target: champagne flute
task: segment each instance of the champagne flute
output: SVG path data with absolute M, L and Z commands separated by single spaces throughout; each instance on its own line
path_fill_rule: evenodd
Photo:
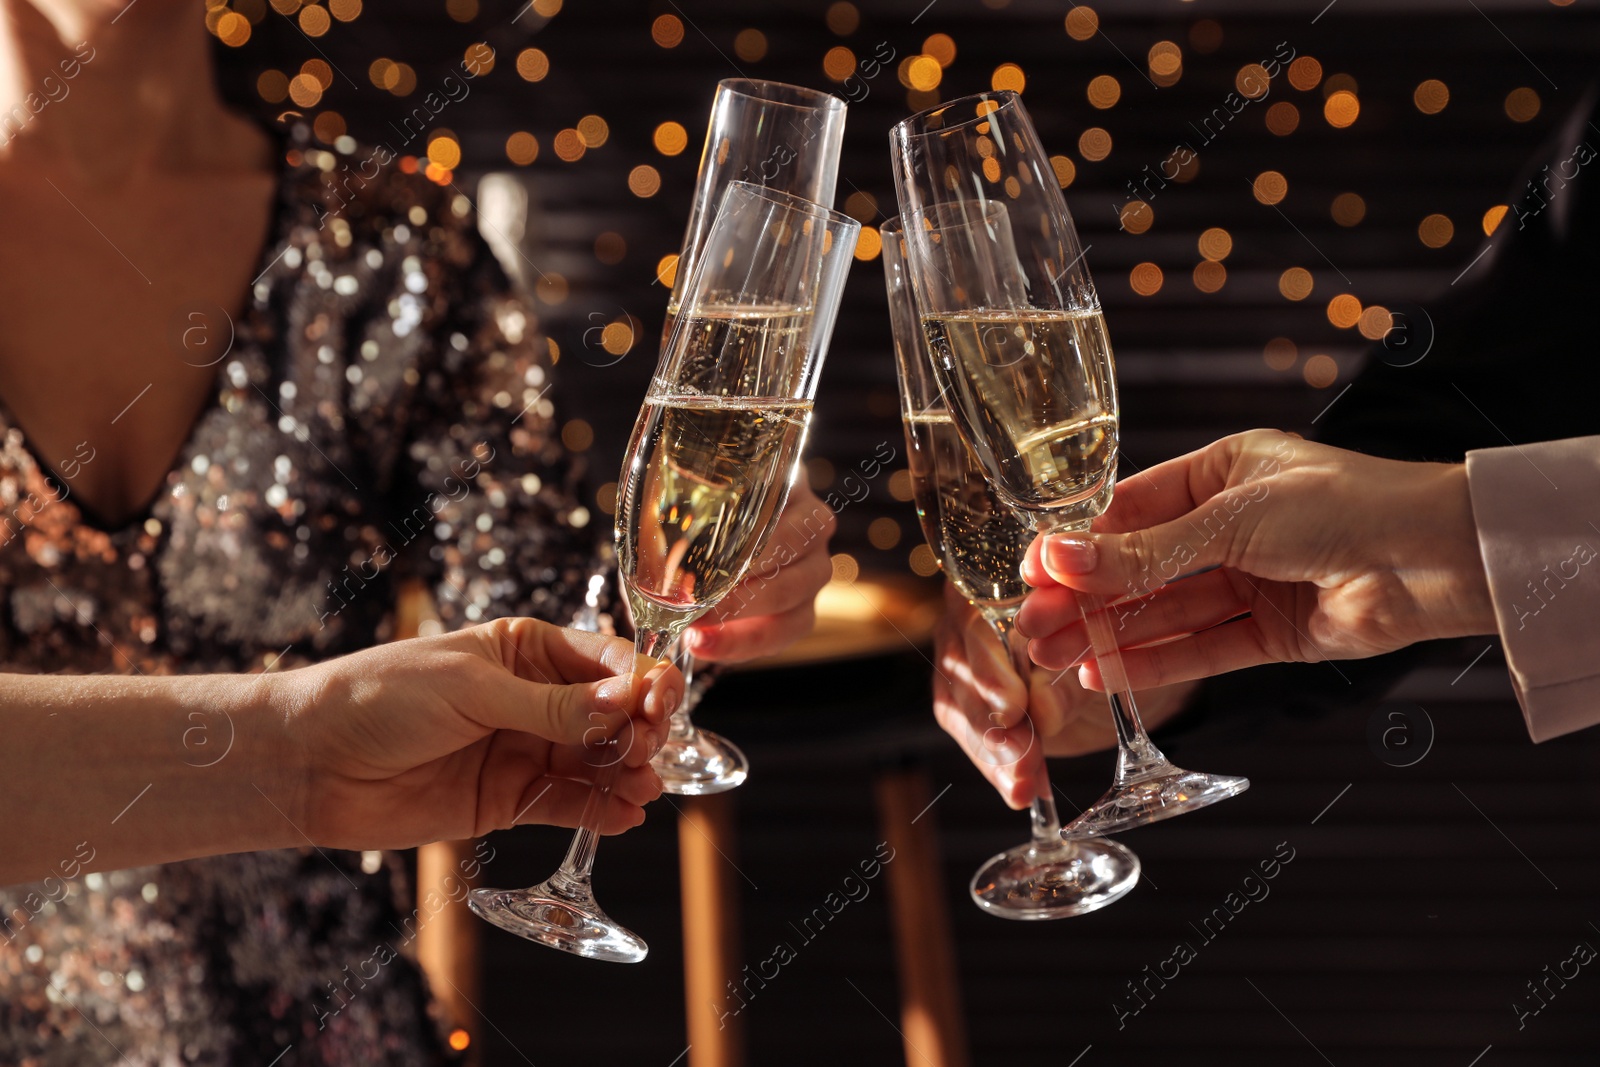
M 738 585 L 772 533 L 796 475 L 820 371 L 859 229 L 854 220 L 799 198 L 736 181 L 728 186 L 670 343 L 664 350 L 636 423 L 621 474 L 616 529 L 620 567 L 636 629 L 636 651 L 658 658 L 674 638 Z M 592 958 L 636 963 L 648 953 L 644 941 L 608 917 L 593 898 L 590 875 L 610 784 L 622 755 L 610 744 L 566 860 L 552 878 L 529 890 L 476 890 L 468 897 L 474 912 L 496 925 L 536 942 Z
M 1001 495 L 1036 532 L 1085 531 L 1110 503 L 1114 486 L 1119 423 L 1113 360 L 1101 310 L 1066 203 L 1038 137 L 1017 93 L 1001 91 L 961 98 L 901 121 L 890 134 L 910 272 L 939 383 L 945 388 L 957 427 Z M 1113 833 L 1197 809 L 1246 790 L 1246 778 L 1180 770 L 1151 742 L 1141 722 L 1102 597 L 1078 594 L 1119 736 L 1113 787 L 1064 830 L 1069 836 Z
M 1011 656 L 1025 688 L 1032 668 L 1023 645 L 1013 640 L 1014 622 L 1027 590 L 1019 570 L 1033 533 L 987 485 L 984 473 L 960 437 L 936 378 L 905 266 L 900 220 L 891 219 L 881 227 L 884 265 L 914 498 L 925 536 L 951 583 L 982 615 Z M 1032 800 L 1030 810 L 1031 840 L 992 857 L 974 875 L 969 889 L 977 905 L 1001 917 L 1022 920 L 1062 918 L 1094 911 L 1126 895 L 1139 881 L 1140 862 L 1128 848 L 1108 839 L 1064 839 L 1048 779 L 1043 792 Z M 987 731 L 979 759 L 1014 762 L 1024 756 L 991 744 Z
M 713 101 L 692 204 L 663 328 L 663 348 L 670 339 L 682 296 L 709 232 L 715 210 L 730 181 L 746 181 L 828 206 L 833 200 L 847 105 L 834 95 L 783 83 L 737 78 L 719 82 Z M 736 745 L 716 733 L 697 728 L 690 715 L 715 678 L 715 666 L 697 672 L 693 655 L 681 652 L 676 640 L 666 654 L 680 664 L 686 683 L 683 699 L 671 719 L 668 737 L 653 762 L 667 792 L 684 796 L 723 792 L 742 784 L 748 775 L 748 759 Z

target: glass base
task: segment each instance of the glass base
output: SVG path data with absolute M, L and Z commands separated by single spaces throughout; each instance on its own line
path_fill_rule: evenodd
M 1113 840 L 1066 840 L 1057 848 L 1041 848 L 1031 843 L 1005 851 L 986 862 L 972 878 L 970 890 L 975 903 L 993 915 L 1014 920 L 1047 920 L 1086 914 L 1116 901 L 1130 891 L 1139 881 L 1140 863 L 1135 853 Z
M 525 890 L 475 889 L 468 897 L 469 906 L 476 915 L 502 929 L 537 943 L 588 958 L 615 962 L 636 963 L 645 959 L 649 948 L 642 939 L 607 916 L 590 895 L 579 893 L 558 893 L 547 882 Z
M 740 786 L 748 777 L 748 759 L 736 745 L 717 734 L 696 728 L 685 738 L 669 738 L 650 763 L 662 778 L 664 792 L 676 795 L 706 795 L 724 792 Z
M 1116 785 L 1062 829 L 1062 838 L 1075 839 L 1113 834 L 1196 810 L 1245 791 L 1250 785 L 1248 778 L 1188 771 L 1168 765 L 1166 770 Z

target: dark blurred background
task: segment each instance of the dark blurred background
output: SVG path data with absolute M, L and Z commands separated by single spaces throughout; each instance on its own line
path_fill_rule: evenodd
M 529 209 L 508 264 L 530 284 L 555 351 L 567 444 L 590 454 L 596 521 L 608 521 L 623 444 L 653 363 L 667 292 L 660 279 L 681 239 L 715 82 L 740 74 L 853 93 L 837 205 L 872 226 L 894 210 L 886 131 L 910 111 L 989 86 L 1020 88 L 1065 183 L 1113 333 L 1122 387 L 1125 473 L 1257 424 L 1313 432 L 1378 337 L 1398 363 L 1427 348 L 1430 301 L 1470 266 L 1514 195 L 1513 176 L 1596 76 L 1600 23 L 1594 3 L 1474 0 L 1127 0 L 1080 5 L 1021 0 L 804 3 L 392 0 L 363 10 L 359 0 L 234 0 L 251 30 L 212 11 L 230 92 L 270 122 L 303 116 L 326 142 L 380 143 L 489 208 L 524 189 Z M 754 964 L 878 845 L 871 773 L 912 760 L 943 790 L 928 818 L 937 819 L 974 1063 L 1092 1064 L 1180 1056 L 1193 1063 L 1516 1065 L 1593 1062 L 1600 977 L 1571 978 L 1535 1016 L 1528 986 L 1600 934 L 1593 737 L 1529 744 L 1494 640 L 1440 649 L 1383 706 L 1187 734 L 1164 744 L 1183 765 L 1251 775 L 1255 787 L 1240 800 L 1132 835 L 1148 878 L 1127 900 L 1088 918 L 1023 927 L 982 916 L 965 898 L 971 870 L 1026 829 L 930 725 L 924 653 L 909 640 L 864 641 L 852 657 L 728 678 L 707 703 L 704 721 L 748 744 L 755 772 L 737 796 L 744 955 Z M 477 1017 L 464 1023 L 485 1063 L 671 1064 L 685 1052 L 674 814 L 664 801 L 644 829 L 604 844 L 597 873 L 603 903 L 651 941 L 652 957 L 636 969 L 573 960 L 485 930 L 487 964 Z M 876 479 L 845 481 L 886 442 L 901 447 L 875 230 L 865 231 L 819 396 L 808 470 L 817 490 L 868 494 L 843 509 L 829 606 L 847 612 L 855 585 L 931 572 L 898 463 Z M 841 914 L 742 1014 L 753 1064 L 897 1062 L 902 1056 L 886 895 L 879 890 Z M 549 873 L 565 834 L 526 829 L 497 836 L 491 882 L 523 885 Z M 1193 927 L 1286 841 L 1296 859 L 1210 944 Z M 1125 983 L 1169 957 L 1179 939 L 1199 947 L 1198 957 L 1134 1016 Z M 1109 756 L 1057 767 L 1067 798 L 1085 804 L 1109 778 Z M 1378 739 L 1398 707 L 1424 756 L 1408 766 Z M 1207 120 L 1232 91 L 1254 96 L 1225 122 Z M 1268 85 L 1249 65 L 1294 56 Z M 857 63 L 891 50 L 895 58 L 869 78 Z M 447 76 L 470 93 L 440 106 Z M 1183 168 L 1168 160 L 1180 144 L 1196 153 Z

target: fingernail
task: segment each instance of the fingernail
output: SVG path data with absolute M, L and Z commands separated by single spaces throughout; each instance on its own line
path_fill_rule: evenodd
M 633 679 L 629 677 L 616 677 L 604 681 L 597 687 L 596 694 L 597 700 L 603 703 L 616 704 L 627 706 L 632 696 Z
M 1093 541 L 1077 537 L 1059 536 L 1047 539 L 1045 546 L 1046 557 L 1051 570 L 1067 574 L 1086 574 L 1094 570 L 1098 561 L 1098 551 Z
M 680 692 L 674 687 L 663 694 L 662 699 L 663 712 L 665 716 L 671 716 L 680 704 Z

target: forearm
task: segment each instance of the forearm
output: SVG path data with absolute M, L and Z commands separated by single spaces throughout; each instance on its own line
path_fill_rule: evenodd
M 1496 619 L 1478 533 L 1465 464 L 1405 464 L 1405 477 L 1394 480 L 1392 500 L 1372 516 L 1383 522 L 1398 521 L 1399 534 L 1387 539 L 1394 573 L 1406 588 L 1416 612 L 1415 632 L 1407 642 L 1495 633 Z
M 12 816 L 0 854 L 0 885 L 221 853 L 305 844 L 291 821 L 301 801 L 281 712 L 273 710 L 272 676 L 129 677 L 4 675 L 0 677 L 0 807 Z

